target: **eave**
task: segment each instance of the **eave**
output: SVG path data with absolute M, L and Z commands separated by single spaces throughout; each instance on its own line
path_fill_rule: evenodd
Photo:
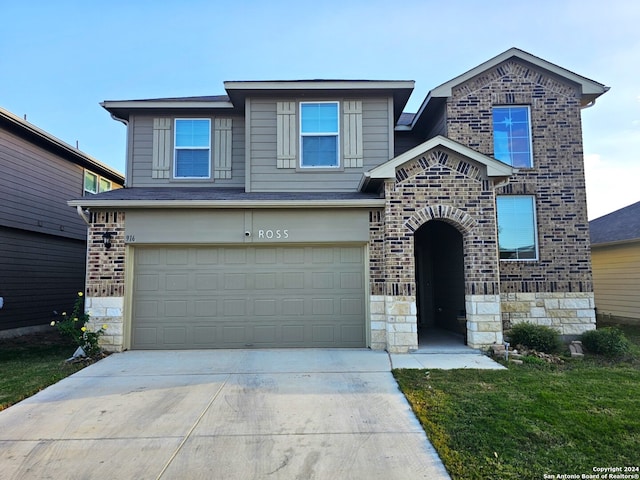
M 6 128 L 12 131 L 21 137 L 40 146 L 46 150 L 56 154 L 75 164 L 88 169 L 122 186 L 125 180 L 124 175 L 84 152 L 72 146 L 34 125 L 7 110 L 0 108 L 0 125 L 6 125 Z
M 116 209 L 201 209 L 301 209 L 342 208 L 377 208 L 384 207 L 384 199 L 340 200 L 267 200 L 263 201 L 239 200 L 96 200 L 88 199 L 67 201 L 68 206 L 74 207 L 103 209 L 107 208 Z

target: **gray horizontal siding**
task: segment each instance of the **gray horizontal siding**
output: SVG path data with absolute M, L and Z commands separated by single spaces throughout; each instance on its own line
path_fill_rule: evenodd
M 83 168 L 59 157 L 4 130 L 0 130 L 0 225 L 54 235 L 84 240 L 86 236 L 86 225 L 73 209 L 65 203 L 69 200 L 82 196 L 84 176 Z
M 78 291 L 84 291 L 86 242 L 71 239 L 0 227 L 0 295 L 4 300 L 4 305 L 0 312 L 0 330 L 48 324 L 52 319 L 52 311 L 57 310 L 60 314 L 64 311 L 70 312 Z
M 362 168 L 349 168 L 332 171 L 297 171 L 293 169 L 278 169 L 276 159 L 276 104 L 280 99 L 251 99 L 250 117 L 251 187 L 251 191 L 356 191 L 363 172 L 389 160 L 389 103 L 386 97 L 375 98 L 362 99 L 363 117 L 363 147 L 364 159 Z
M 189 181 L 152 178 L 153 119 L 155 117 L 171 117 L 167 115 L 143 116 L 133 116 L 128 127 L 132 129 L 133 137 L 130 156 L 132 155 L 130 171 L 132 177 L 126 181 L 132 187 L 171 186 L 200 187 L 204 186 L 221 187 L 245 187 L 245 132 L 244 121 L 242 117 L 216 114 L 221 118 L 232 118 L 232 170 L 230 179 L 213 179 L 213 171 L 211 179 L 207 180 Z M 187 115 L 182 115 L 178 118 L 194 118 L 197 116 Z M 215 118 L 211 116 L 206 118 Z

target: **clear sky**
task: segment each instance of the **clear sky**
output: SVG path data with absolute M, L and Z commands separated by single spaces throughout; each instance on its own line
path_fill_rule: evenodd
M 125 167 L 125 126 L 111 119 L 99 101 L 224 94 L 223 80 L 353 79 L 416 80 L 416 88 L 405 110 L 415 112 L 429 90 L 514 46 L 612 88 L 593 107 L 582 111 L 589 216 L 590 220 L 640 200 L 640 2 L 636 0 L 448 0 L 315 0 L 234 0 L 0 0 L 0 105 L 68 143 L 122 172 Z

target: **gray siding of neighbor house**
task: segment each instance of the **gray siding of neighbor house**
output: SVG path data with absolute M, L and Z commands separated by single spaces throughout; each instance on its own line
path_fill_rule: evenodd
M 48 324 L 53 318 L 54 309 L 60 314 L 65 311 L 70 313 L 78 291 L 84 291 L 86 246 L 84 241 L 20 230 L 0 227 L 0 295 L 4 300 L 4 305 L 0 312 L 0 330 L 19 328 Z
M 334 171 L 292 168 L 277 168 L 277 101 L 293 101 L 293 99 L 252 98 L 248 105 L 247 111 L 250 133 L 248 149 L 250 153 L 251 165 L 249 189 L 254 192 L 277 191 L 356 191 L 363 172 L 387 161 L 392 157 L 393 135 L 391 113 L 392 102 L 386 97 L 356 99 L 362 101 L 363 167 L 338 168 Z M 321 100 L 336 100 L 341 102 L 352 99 L 338 98 L 324 98 Z M 299 154 L 300 150 L 298 141 L 297 155 L 296 164 L 299 164 Z M 345 131 L 341 114 L 341 134 Z M 343 151 L 342 136 L 340 150 Z
M 198 114 L 164 115 L 136 115 L 131 117 L 129 121 L 130 134 L 132 138 L 129 148 L 129 159 L 127 184 L 131 187 L 170 186 L 200 187 L 204 186 L 217 187 L 244 187 L 245 181 L 245 132 L 244 119 L 239 116 L 235 116 L 217 113 L 209 115 Z M 231 179 L 213 179 L 213 158 L 212 162 L 212 178 L 203 180 L 174 180 L 170 178 L 153 178 L 152 168 L 153 164 L 153 120 L 160 117 L 171 119 L 171 126 L 173 130 L 173 119 L 178 118 L 211 118 L 213 123 L 213 118 L 232 118 L 232 152 Z M 171 133 L 171 150 L 173 147 L 173 133 Z M 171 166 L 171 177 L 173 166 L 173 160 Z M 173 158 L 173 149 L 170 156 Z
M 84 284 L 87 226 L 73 208 L 68 207 L 66 203 L 69 199 L 81 196 L 83 191 L 84 169 L 59 157 L 5 130 L 0 130 L 0 293 L 5 305 L 0 310 L 0 330 L 42 325 L 52 321 L 52 310 L 67 310 L 71 308 L 77 292 L 84 290 Z
M 4 130 L 0 130 L 0 225 L 7 227 L 27 230 L 40 233 L 82 240 L 86 239 L 87 228 L 74 209 L 67 206 L 66 202 L 72 198 L 82 196 L 84 176 L 83 168 L 65 160 Z

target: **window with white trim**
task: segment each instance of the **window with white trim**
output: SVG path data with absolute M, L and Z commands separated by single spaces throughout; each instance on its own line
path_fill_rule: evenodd
M 84 173 L 84 194 L 98 194 L 98 176 L 92 172 L 86 171 Z
M 528 106 L 501 106 L 499 107 L 493 107 L 493 123 L 494 157 L 499 160 L 516 168 L 532 168 L 533 164 L 532 151 L 530 117 L 530 111 Z
M 210 119 L 175 119 L 174 164 L 174 178 L 210 178 L 211 174 L 211 123 Z
M 300 141 L 301 149 L 300 168 L 336 168 L 340 167 L 339 156 L 339 102 L 300 102 Z
M 109 180 L 98 175 L 88 170 L 84 170 L 84 186 L 83 191 L 84 195 L 91 195 L 104 192 L 109 191 L 113 189 L 113 183 Z
M 535 197 L 526 195 L 498 195 L 496 199 L 498 231 L 499 255 L 501 260 L 537 260 L 538 256 L 537 234 L 536 229 Z

